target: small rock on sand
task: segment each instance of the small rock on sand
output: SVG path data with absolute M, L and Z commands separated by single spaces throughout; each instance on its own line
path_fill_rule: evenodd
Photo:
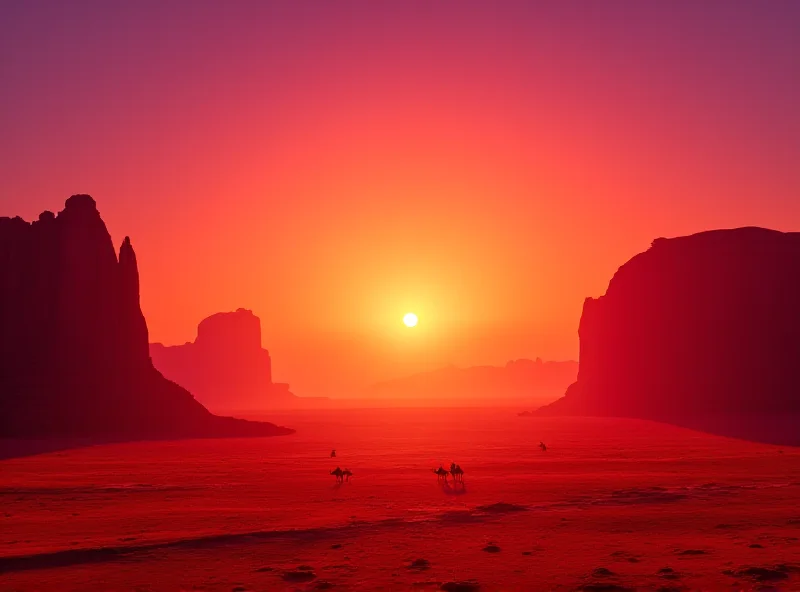
M 578 589 L 582 592 L 634 592 L 633 589 L 623 586 L 611 583 L 607 583 L 592 583 L 586 584 Z
M 672 580 L 676 580 L 681 577 L 670 567 L 665 567 L 658 570 L 657 575 L 665 579 Z
M 501 551 L 500 547 L 494 544 L 490 544 L 483 548 L 483 551 L 490 553 L 498 553 Z
M 480 586 L 476 580 L 468 580 L 466 581 L 456 581 L 443 583 L 440 589 L 445 592 L 474 592 L 479 590 Z
M 784 566 L 775 566 L 775 568 L 757 567 L 749 567 L 736 571 L 733 575 L 740 577 L 745 577 L 750 578 L 759 582 L 772 582 L 786 579 L 789 577 L 786 569 L 780 569 Z
M 430 563 L 427 559 L 419 559 L 413 560 L 409 566 L 409 569 L 422 570 L 426 570 L 430 568 Z
M 485 513 L 509 513 L 526 511 L 529 509 L 525 506 L 503 502 L 497 502 L 497 503 L 475 507 L 477 511 Z
M 294 570 L 286 571 L 283 577 L 286 582 L 307 582 L 317 577 L 310 566 L 302 565 Z

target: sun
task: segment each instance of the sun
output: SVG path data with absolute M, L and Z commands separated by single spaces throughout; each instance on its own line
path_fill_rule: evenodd
M 408 328 L 416 326 L 418 322 L 418 318 L 416 314 L 409 312 L 403 318 L 403 322 Z

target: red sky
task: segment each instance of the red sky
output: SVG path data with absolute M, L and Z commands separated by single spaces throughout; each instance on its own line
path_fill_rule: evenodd
M 577 324 L 584 297 L 601 295 L 616 268 L 659 236 L 674 236 L 712 228 L 754 225 L 798 231 L 800 212 L 800 4 L 793 2 L 487 2 L 165 2 L 111 3 L 98 1 L 4 3 L 0 8 L 0 214 L 33 218 L 44 209 L 59 210 L 70 193 L 92 193 L 117 244 L 129 233 L 139 256 L 144 310 L 153 340 L 172 344 L 192 340 L 198 320 L 215 312 L 247 307 L 260 316 L 276 379 L 291 382 L 299 395 L 345 395 L 376 380 L 443 365 L 498 364 L 518 357 L 577 358 Z M 421 317 L 417 329 L 405 329 L 400 319 L 409 310 Z

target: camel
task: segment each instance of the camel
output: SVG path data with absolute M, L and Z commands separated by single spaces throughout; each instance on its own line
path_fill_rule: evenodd
M 450 472 L 455 480 L 453 481 L 458 481 L 463 482 L 463 478 L 464 472 L 460 465 L 454 465 Z
M 545 444 L 541 441 L 540 440 L 539 446 L 542 451 L 545 452 L 547 451 L 547 448 Z
M 346 468 L 342 471 L 342 475 L 346 481 L 349 481 L 350 477 L 352 477 L 353 473 L 348 469 Z
M 437 481 L 441 481 L 443 477 L 446 483 L 447 479 L 447 478 L 449 474 L 449 471 L 445 470 L 441 465 L 438 469 L 434 469 L 432 470 L 436 475 L 437 473 Z
M 336 469 L 330 472 L 330 474 L 335 476 L 337 482 L 342 482 L 343 480 L 344 472 L 341 468 L 337 467 L 336 468 Z
M 464 472 L 462 468 L 454 462 L 451 462 L 450 469 L 450 473 L 453 477 L 455 481 L 462 481 L 463 483 L 463 478 Z

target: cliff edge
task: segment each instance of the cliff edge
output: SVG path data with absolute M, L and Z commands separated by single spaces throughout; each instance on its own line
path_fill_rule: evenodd
M 624 264 L 613 277 L 604 296 L 585 300 L 579 328 L 580 350 L 578 378 L 561 399 L 538 410 L 540 415 L 599 415 L 652 419 L 716 433 L 775 443 L 800 444 L 800 328 L 800 233 L 786 233 L 750 227 L 727 230 L 716 230 L 673 239 L 656 239 L 650 248 Z
M 0 437 L 21 438 L 92 437 L 118 439 L 265 436 L 288 434 L 294 431 L 271 424 L 211 415 L 188 391 L 163 377 L 153 366 L 149 356 L 148 329 L 139 305 L 139 276 L 136 256 L 129 238 L 125 238 L 117 255 L 94 201 L 89 195 L 72 195 L 58 215 L 45 211 L 33 224 L 18 218 L 0 218 L 0 395 Z

